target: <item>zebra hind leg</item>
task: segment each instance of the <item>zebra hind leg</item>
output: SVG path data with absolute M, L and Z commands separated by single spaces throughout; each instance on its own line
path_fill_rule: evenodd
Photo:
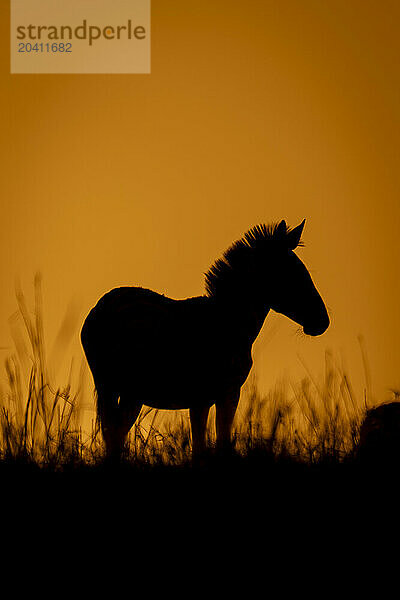
M 140 413 L 142 404 L 135 405 L 126 401 L 126 396 L 122 394 L 120 398 L 118 393 L 105 387 L 100 387 L 97 391 L 97 410 L 103 438 L 105 443 L 107 457 L 113 461 L 119 461 L 123 453 L 126 436 Z
M 118 401 L 119 393 L 104 386 L 97 386 L 97 415 L 106 449 L 106 455 L 108 459 L 119 460 L 123 449 L 124 441 L 119 434 L 118 421 Z

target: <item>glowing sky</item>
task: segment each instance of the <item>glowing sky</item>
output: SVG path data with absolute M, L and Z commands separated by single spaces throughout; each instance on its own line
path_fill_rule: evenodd
M 30 299 L 34 272 L 42 271 L 46 327 L 51 344 L 68 305 L 75 302 L 80 320 L 103 293 L 118 285 L 142 285 L 178 299 L 203 293 L 203 274 L 228 245 L 253 225 L 285 218 L 292 227 L 306 217 L 305 248 L 299 250 L 330 310 L 333 325 L 318 341 L 295 336 L 296 326 L 282 316 L 271 315 L 256 346 L 256 365 L 267 387 L 285 372 L 303 374 L 298 355 L 314 370 L 322 368 L 325 348 L 344 353 L 351 373 L 362 379 L 362 364 L 356 336 L 364 335 L 378 397 L 383 400 L 388 388 L 400 387 L 399 248 L 400 39 L 398 33 L 400 3 L 350 0 L 260 1 L 204 0 L 200 2 L 152 0 L 152 73 L 148 75 L 9 75 L 9 2 L 1 0 L 0 104 L 1 134 L 1 267 L 0 332 L 1 360 L 10 350 L 7 318 L 15 309 L 14 279 L 17 275 Z M 80 353 L 76 335 L 71 351 Z

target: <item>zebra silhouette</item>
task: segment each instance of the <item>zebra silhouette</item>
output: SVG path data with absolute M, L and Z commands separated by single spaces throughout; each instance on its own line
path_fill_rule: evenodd
M 305 334 L 316 336 L 324 333 L 330 323 L 327 310 L 305 266 L 293 251 L 299 244 L 305 221 L 293 229 L 288 229 L 285 220 L 277 224 L 255 226 L 231 246 L 214 264 L 205 275 L 205 295 L 177 301 L 141 287 L 119 287 L 105 294 L 87 316 L 81 332 L 81 340 L 94 380 L 97 396 L 97 411 L 108 456 L 120 456 L 126 437 L 144 405 L 160 409 L 189 409 L 193 456 L 201 454 L 205 448 L 205 431 L 210 407 L 215 404 L 217 442 L 218 448 L 229 447 L 233 420 L 239 401 L 240 391 L 252 367 L 252 347 L 270 309 L 283 314 L 302 326 Z

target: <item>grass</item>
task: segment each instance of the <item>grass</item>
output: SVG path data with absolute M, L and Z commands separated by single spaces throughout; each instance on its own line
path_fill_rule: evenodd
M 191 465 L 191 440 L 188 418 L 184 411 L 159 411 L 148 408 L 143 409 L 127 440 L 125 456 L 119 467 L 110 468 L 105 459 L 103 443 L 94 414 L 85 427 L 83 416 L 85 378 L 87 371 L 84 361 L 76 371 L 72 362 L 66 382 L 61 386 L 54 385 L 47 362 L 43 321 L 41 281 L 36 277 L 33 311 L 29 310 L 22 291 L 17 292 L 18 318 L 23 327 L 16 336 L 16 350 L 5 362 L 6 384 L 1 391 L 0 412 L 0 470 L 4 482 L 9 477 L 23 482 L 32 481 L 79 481 L 80 486 L 95 481 L 101 486 L 110 478 L 120 477 L 122 481 L 151 490 L 160 484 L 188 481 L 199 490 L 220 489 L 222 485 L 238 494 L 245 489 L 257 489 L 268 473 L 268 482 L 274 482 L 277 490 L 284 480 L 287 485 L 308 481 L 317 475 L 326 479 L 337 473 L 346 474 L 356 468 L 360 426 L 366 413 L 368 397 L 357 398 L 352 388 L 349 377 L 337 363 L 332 353 L 326 352 L 324 371 L 319 379 L 308 373 L 301 382 L 280 381 L 266 394 L 260 393 L 255 372 L 251 376 L 243 392 L 233 430 L 233 450 L 229 458 L 218 456 L 215 450 L 215 435 L 212 408 L 208 430 L 208 454 L 200 465 Z

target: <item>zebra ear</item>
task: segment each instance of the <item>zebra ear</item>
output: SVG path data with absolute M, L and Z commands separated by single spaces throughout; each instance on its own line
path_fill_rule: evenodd
M 279 238 L 282 238 L 286 236 L 287 230 L 287 225 L 285 220 L 282 220 L 278 225 L 276 228 L 275 232 L 275 236 Z
M 304 227 L 305 223 L 305 219 L 304 219 L 301 224 L 296 227 L 287 233 L 286 239 L 287 239 L 288 248 L 293 250 L 294 249 L 299 245 L 301 237 Z

